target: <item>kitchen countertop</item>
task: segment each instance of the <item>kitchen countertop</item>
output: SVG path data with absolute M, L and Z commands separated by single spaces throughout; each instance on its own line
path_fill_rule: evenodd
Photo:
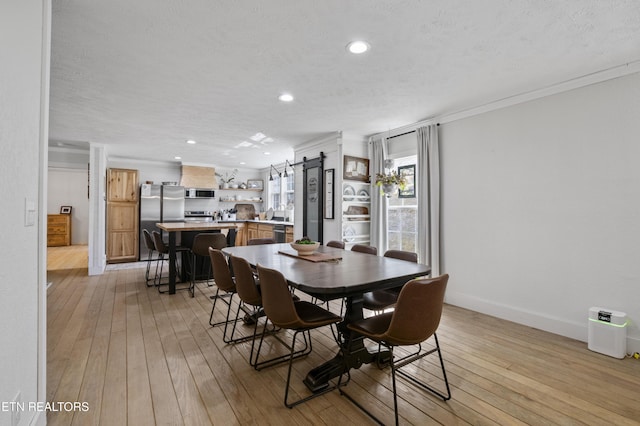
M 221 221 L 217 221 L 217 223 L 255 223 L 264 224 L 277 225 L 294 226 L 294 222 L 289 222 L 270 220 L 219 220 Z

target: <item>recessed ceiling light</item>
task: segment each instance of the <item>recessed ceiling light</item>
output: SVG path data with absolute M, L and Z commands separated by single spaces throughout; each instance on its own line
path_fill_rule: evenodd
M 266 155 L 270 155 L 270 152 L 265 152 L 262 154 Z
M 294 99 L 292 95 L 287 93 L 284 93 L 280 95 L 278 99 L 281 101 L 286 102 L 290 102 Z
M 243 161 L 238 164 L 242 165 L 245 165 L 247 163 Z
M 364 41 L 361 41 L 357 40 L 359 41 L 354 41 L 349 43 L 347 46 L 347 50 L 352 53 L 355 54 L 360 54 L 365 52 L 369 50 L 370 47 L 368 43 Z
M 198 143 L 194 140 L 187 140 L 186 143 L 189 144 L 195 144 Z
M 179 160 L 182 158 L 179 156 L 175 156 L 174 158 L 175 160 Z

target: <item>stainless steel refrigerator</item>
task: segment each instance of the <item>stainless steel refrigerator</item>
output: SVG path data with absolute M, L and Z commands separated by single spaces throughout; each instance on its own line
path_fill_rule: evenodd
M 140 207 L 139 224 L 140 234 L 139 238 L 140 246 L 139 250 L 140 256 L 140 260 L 147 260 L 149 252 L 146 246 L 144 238 L 143 231 L 145 228 L 150 234 L 153 231 L 161 231 L 154 225 L 159 222 L 184 222 L 185 190 L 183 186 L 163 185 L 155 185 L 143 184 L 140 188 Z

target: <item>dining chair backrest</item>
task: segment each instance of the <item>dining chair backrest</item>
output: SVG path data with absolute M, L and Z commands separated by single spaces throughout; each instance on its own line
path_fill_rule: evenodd
M 351 250 L 355 252 L 365 253 L 368 254 L 377 255 L 377 249 L 376 247 L 362 244 L 356 244 L 352 246 Z
M 208 250 L 209 247 L 216 249 L 221 249 L 227 247 L 226 240 L 226 236 L 221 233 L 198 233 L 194 238 L 191 250 L 196 255 L 205 257 L 209 255 Z
M 213 273 L 216 286 L 220 289 L 227 292 L 235 292 L 235 284 L 230 271 L 229 266 L 223 253 L 217 249 L 209 248 L 208 250 L 213 270 Z
M 296 311 L 293 299 L 286 281 L 283 275 L 278 270 L 266 268 L 257 264 L 263 306 L 265 313 L 275 326 L 282 328 L 293 329 L 303 326 L 303 323 Z
M 438 327 L 443 309 L 444 297 L 447 284 L 449 278 L 448 273 L 435 278 L 421 279 L 414 279 L 405 284 L 400 292 L 388 329 L 376 338 L 393 345 L 409 345 L 421 343 L 434 334 Z
M 276 243 L 275 239 L 271 238 L 255 238 L 247 241 L 247 245 L 255 245 L 270 244 L 274 244 Z
M 152 232 L 153 240 L 155 245 L 156 251 L 163 254 L 167 254 L 169 251 L 168 247 L 165 244 L 160 233 L 158 231 L 154 231 Z
M 341 241 L 332 240 L 328 242 L 327 242 L 326 246 L 329 247 L 344 249 L 345 247 L 345 243 Z
M 396 250 L 387 250 L 384 255 L 384 257 L 393 258 L 407 261 L 417 263 L 418 259 L 417 253 L 408 251 Z
M 262 306 L 262 298 L 255 281 L 254 275 L 251 266 L 246 260 L 246 259 L 234 256 L 229 257 L 235 277 L 236 291 L 243 302 L 255 306 Z
M 156 250 L 155 245 L 153 238 L 147 229 L 143 229 L 144 240 L 146 248 L 150 251 L 154 251 Z

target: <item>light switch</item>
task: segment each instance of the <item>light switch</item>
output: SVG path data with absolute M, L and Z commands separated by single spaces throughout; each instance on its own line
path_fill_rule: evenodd
M 25 227 L 32 226 L 36 225 L 35 224 L 36 218 L 36 205 L 35 201 L 25 198 Z

